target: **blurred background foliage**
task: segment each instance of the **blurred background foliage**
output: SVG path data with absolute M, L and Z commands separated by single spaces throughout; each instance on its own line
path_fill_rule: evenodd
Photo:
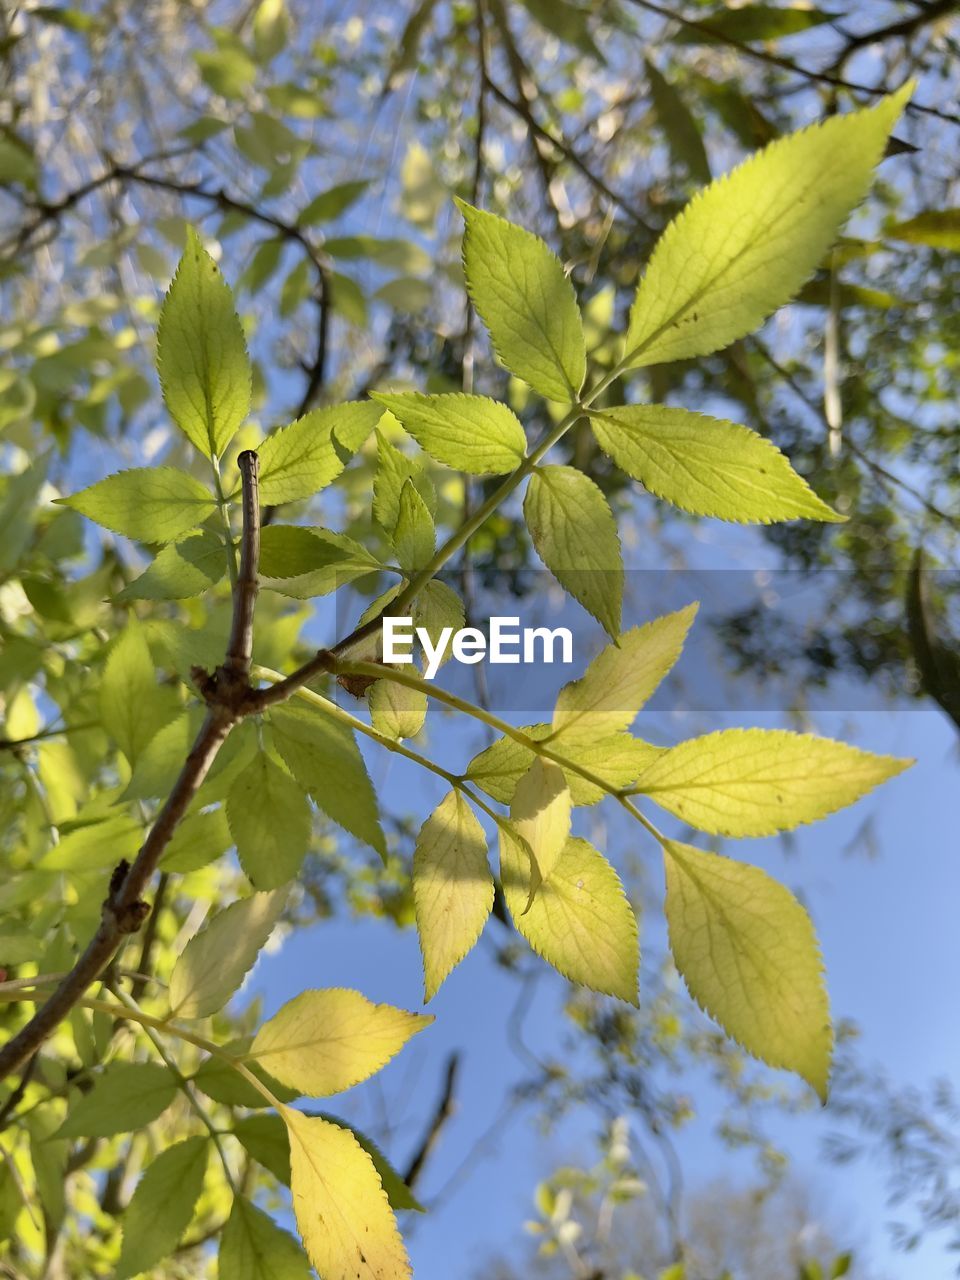
M 919 86 L 868 201 L 801 297 L 755 336 L 705 360 L 633 372 L 627 391 L 739 419 L 772 438 L 849 524 L 775 526 L 736 546 L 741 558 L 819 578 L 823 608 L 791 626 L 762 602 L 732 611 L 717 624 L 729 673 L 775 683 L 800 708 L 807 690 L 842 675 L 892 697 L 932 697 L 960 732 L 960 595 L 956 573 L 960 519 L 960 202 L 960 36 L 954 3 L 742 4 L 626 0 L 407 0 L 336 5 L 285 0 L 123 0 L 28 7 L 5 0 L 0 15 L 0 658 L 0 961 L 8 976 L 64 970 L 97 919 L 104 869 L 137 843 L 171 759 L 132 788 L 98 723 L 96 686 L 107 646 L 132 611 L 145 620 L 156 660 L 179 669 L 195 655 L 181 636 L 223 629 L 225 588 L 188 602 L 118 599 L 146 562 L 142 552 L 110 538 L 95 543 L 79 517 L 50 500 L 121 466 L 166 460 L 195 465 L 163 415 L 152 366 L 158 304 L 192 222 L 235 285 L 255 369 L 255 416 L 236 449 L 309 409 L 394 383 L 435 391 L 471 388 L 506 399 L 534 430 L 549 421 L 550 407 L 499 369 L 464 302 L 455 193 L 541 233 L 564 258 L 585 302 L 596 366 L 612 362 L 612 340 L 657 234 L 702 183 L 797 124 L 864 102 L 916 75 Z M 786 1085 L 752 1066 L 692 1009 L 655 946 L 646 952 L 646 999 L 639 1013 L 579 992 L 569 998 L 566 1033 L 577 1048 L 577 1070 L 535 1056 L 521 1039 L 526 958 L 503 929 L 497 957 L 518 983 L 516 1046 L 530 1077 L 507 1106 L 534 1107 L 547 1127 L 572 1106 L 596 1112 L 599 1149 L 538 1188 L 530 1241 L 490 1273 L 608 1278 L 860 1276 L 839 1228 L 789 1179 L 784 1156 L 764 1136 L 765 1109 L 807 1106 Z M 133 1033 L 79 1011 L 0 1104 L 4 1130 L 0 1178 L 1 1272 L 12 1277 L 109 1275 L 118 1250 L 117 1219 L 146 1156 L 190 1124 L 187 1103 L 130 1140 L 51 1141 L 59 1100 Z M 859 1064 L 850 1027 L 834 1089 L 835 1159 L 851 1159 L 867 1145 L 926 1229 L 958 1239 L 958 1111 L 947 1085 L 907 1097 Z M 418 813 L 394 813 L 386 875 L 318 825 L 289 927 L 344 912 L 412 922 L 407 873 Z M 163 973 L 208 906 L 240 883 L 221 809 L 205 808 L 182 844 L 181 875 L 165 875 L 135 969 Z M 757 1150 L 755 1187 L 686 1193 L 670 1137 L 698 1108 L 683 1071 L 695 1063 L 723 1096 L 723 1140 Z M 647 498 L 602 458 L 584 428 L 561 446 L 608 493 L 639 564 L 685 563 L 692 543 L 689 521 Z M 264 593 L 255 660 L 284 667 L 309 650 L 306 606 Z M 532 563 L 519 512 L 507 507 L 470 543 L 470 572 L 479 580 Z M 369 542 L 373 454 L 368 445 L 314 518 Z M 191 1231 L 162 1276 L 206 1276 L 227 1193 L 210 1179 Z M 441 522 L 452 526 L 483 497 L 483 484 L 438 475 Z M 415 1184 L 450 1110 L 454 1070 L 406 1171 Z M 246 1185 L 256 1188 L 269 1161 L 254 1139 L 238 1148 Z M 207 1094 L 231 1127 L 247 1104 L 206 1081 Z M 203 802 L 216 806 L 230 775 L 230 756 L 207 784 Z M 250 1009 L 221 1020 L 224 1038 L 254 1025 Z M 627 869 L 639 904 L 651 891 L 639 864 Z M 13 1026 L 23 1012 L 5 1005 L 0 1024 Z

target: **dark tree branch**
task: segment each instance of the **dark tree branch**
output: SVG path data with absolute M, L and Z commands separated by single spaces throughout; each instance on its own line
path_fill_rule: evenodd
M 447 1061 L 442 1089 L 425 1132 L 403 1175 L 403 1180 L 409 1188 L 413 1189 L 422 1172 L 427 1159 L 439 1140 L 442 1131 L 455 1109 L 455 1092 L 457 1075 L 459 1067 L 459 1054 L 452 1052 Z
M 652 0 L 628 0 L 634 5 L 668 20 L 675 21 L 685 28 L 696 32 L 713 42 L 720 43 L 736 50 L 746 57 L 769 65 L 812 82 L 876 97 L 884 96 L 890 91 L 882 86 L 872 86 L 849 80 L 828 70 L 822 71 L 806 68 L 791 60 L 716 31 L 706 22 L 688 18 Z M 906 109 L 915 113 L 928 115 L 956 125 L 960 125 L 960 114 L 947 112 L 924 104 L 909 102 Z
M 203 782 L 219 750 L 234 724 L 250 711 L 248 673 L 250 668 L 253 606 L 256 595 L 256 575 L 259 544 L 259 512 L 255 510 L 257 487 L 257 455 L 247 450 L 238 459 L 242 479 L 244 522 L 241 549 L 241 572 L 235 589 L 233 625 L 226 663 L 214 674 L 196 673 L 208 708 L 207 714 L 180 773 L 132 865 L 122 862 L 113 871 L 98 930 L 67 976 L 26 1025 L 0 1051 L 0 1080 L 23 1065 L 63 1020 L 105 968 L 127 937 L 139 931 L 151 909 L 142 897 L 165 850 Z

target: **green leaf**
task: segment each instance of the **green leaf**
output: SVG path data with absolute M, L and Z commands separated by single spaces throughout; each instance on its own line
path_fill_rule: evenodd
M 251 393 L 251 372 L 242 328 L 234 309 L 231 291 L 204 247 L 196 230 L 189 226 L 185 250 L 161 309 L 157 341 L 157 365 L 165 404 L 175 422 L 199 451 L 208 457 L 221 456 L 249 412 Z
M 414 626 L 423 628 L 427 631 L 434 646 L 438 643 L 440 635 L 444 627 L 451 627 L 455 633 L 465 626 L 465 610 L 463 602 L 452 588 L 438 579 L 432 579 L 421 589 L 413 603 Z M 452 651 L 448 648 L 443 661 L 448 661 Z
M 307 990 L 285 1004 L 278 1013 L 257 1031 L 249 1055 L 281 1082 L 309 1096 L 326 1096 L 348 1089 L 380 1070 L 412 1036 L 434 1021 L 431 1016 L 414 1014 L 383 1004 L 374 1004 L 358 992 L 341 989 Z
M 179 956 L 170 980 L 169 997 L 172 1016 L 182 1018 L 202 1018 L 219 1011 L 239 988 L 271 934 L 286 900 L 286 892 L 276 891 L 269 893 L 256 893 L 217 912 L 187 944 Z
M 708 354 L 749 333 L 795 293 L 821 262 L 845 219 L 868 190 L 873 169 L 883 155 L 887 138 L 912 89 L 909 85 L 870 108 L 838 116 L 778 140 L 697 195 L 658 240 L 632 307 L 625 345 L 624 367 L 648 365 Z
M 222 808 L 208 811 L 191 813 L 180 823 L 161 860 L 162 871 L 184 874 L 206 866 L 227 851 L 232 841 L 225 813 Z
M 522 4 L 542 27 L 563 41 L 574 45 L 603 64 L 604 58 L 591 37 L 588 21 L 588 11 L 569 3 L 565 0 L 521 0 Z
M 797 474 L 774 444 L 742 425 L 682 409 L 656 405 L 634 405 L 590 415 L 597 443 L 618 465 L 653 494 L 690 513 L 743 523 L 768 523 L 802 518 L 833 522 L 845 519 L 817 497 L 806 481 Z
M 157 1119 L 170 1104 L 177 1092 L 177 1084 L 165 1067 L 155 1063 L 128 1063 L 116 1061 L 109 1064 L 94 1078 L 93 1087 L 74 1104 L 57 1133 L 57 1138 L 109 1137 L 115 1134 L 140 1129 Z
M 723 9 L 698 19 L 697 28 L 683 27 L 673 38 L 677 44 L 688 44 L 732 40 L 743 43 L 773 40 L 799 33 L 835 20 L 840 15 L 818 9 L 797 6 L 782 8 L 763 4 L 752 5 L 748 4 L 735 8 Z
M 297 220 L 300 226 L 310 226 L 337 218 L 359 200 L 366 191 L 370 184 L 368 180 L 352 180 L 337 185 L 318 195 L 302 210 Z
M 271 730 L 277 750 L 295 778 L 327 816 L 357 838 L 385 857 L 385 844 L 380 825 L 376 798 L 361 755 L 350 730 L 327 717 L 315 714 L 303 714 L 285 708 L 272 711 L 270 718 Z
M 379 1175 L 369 1154 L 361 1147 L 352 1133 L 322 1119 L 308 1117 L 285 1106 L 281 1113 L 290 1133 L 293 1206 L 300 1233 L 313 1266 L 324 1280 L 408 1280 L 412 1271 Z
M 404 455 L 390 442 L 382 431 L 377 430 L 378 465 L 374 480 L 373 514 L 375 519 L 387 533 L 391 534 L 396 526 L 399 513 L 401 492 L 407 480 L 411 480 L 432 513 L 436 508 L 436 496 L 432 482 L 420 463 Z
M 428 697 L 420 690 L 389 680 L 378 680 L 370 687 L 367 697 L 371 722 L 376 729 L 388 737 L 399 740 L 416 736 L 423 726 L 428 708 Z
M 712 174 L 700 131 L 682 96 L 649 59 L 644 59 L 652 102 L 674 160 L 685 167 L 690 176 L 702 183 L 710 183 Z
M 579 764 L 602 778 L 614 789 L 622 789 L 630 785 L 660 753 L 661 749 L 625 733 L 616 733 L 587 740 L 559 741 L 553 744 L 553 749 L 570 761 Z M 513 800 L 518 782 L 536 758 L 533 750 L 505 735 L 474 757 L 465 775 L 498 802 L 509 805 Z M 574 806 L 596 804 L 606 792 L 574 771 L 564 770 Z M 536 741 L 548 739 L 552 732 L 550 724 L 542 723 L 522 727 L 521 732 Z
M 173 716 L 178 708 L 170 688 L 160 688 L 143 631 L 136 617 L 131 615 L 112 648 L 105 665 L 100 688 L 100 714 L 103 727 L 133 766 L 157 733 Z
M 565 686 L 558 696 L 552 724 L 556 750 L 564 753 L 570 743 L 592 741 L 628 728 L 638 713 L 677 661 L 698 606 L 691 605 L 623 633 L 615 644 L 607 646 L 590 664 L 582 678 Z
M 388 408 L 418 444 L 438 462 L 470 474 L 504 474 L 515 470 L 526 455 L 526 439 L 522 425 L 508 407 L 484 396 L 460 394 L 427 395 L 412 392 L 399 394 L 373 393 L 374 400 Z
M 550 465 L 538 467 L 530 479 L 524 502 L 524 514 L 533 544 L 540 558 L 567 591 L 602 624 L 613 639 L 619 632 L 622 606 L 623 576 L 621 549 L 615 519 L 603 494 L 597 485 L 582 472 L 571 467 Z
M 139 599 L 160 600 L 179 600 L 203 594 L 218 583 L 227 571 L 227 552 L 222 538 L 210 532 L 202 531 L 163 548 L 144 572 L 120 592 L 117 599 L 123 601 Z
M 541 883 L 547 881 L 563 854 L 570 834 L 572 803 L 570 791 L 563 770 L 557 765 L 538 756 L 517 783 L 511 806 L 510 815 L 516 829 L 529 846 L 535 866 L 532 888 L 535 892 Z
M 811 1084 L 825 1102 L 833 1041 L 821 956 L 810 917 L 786 888 L 759 869 L 673 841 L 666 841 L 664 852 L 667 885 L 666 910 L 671 949 L 677 966 L 695 1000 L 746 1050 L 770 1065 L 794 1071 Z
M 162 467 L 136 468 L 116 473 L 70 497 L 57 500 L 106 528 L 130 538 L 149 543 L 173 542 L 202 523 L 216 510 L 216 503 L 207 488 L 193 476 L 174 468 Z
M 264 504 L 281 504 L 307 498 L 323 489 L 342 472 L 344 463 L 341 450 L 351 452 L 358 448 L 382 415 L 382 408 L 369 401 L 357 401 L 313 410 L 286 427 L 270 434 L 258 448 L 260 468 L 260 498 Z
M 308 598 L 327 594 L 364 575 L 381 570 L 384 566 L 359 543 L 345 535 L 322 529 L 310 529 L 300 526 L 268 525 L 261 534 L 261 584 L 267 588 L 295 598 Z
M 635 789 L 701 831 L 734 836 L 767 836 L 818 820 L 855 801 L 881 783 L 905 770 L 912 761 L 865 752 L 838 741 L 780 730 L 733 729 L 691 739 L 665 752 L 638 777 Z
M 208 1138 L 192 1137 L 169 1147 L 154 1158 L 142 1176 L 124 1214 L 122 1246 L 116 1272 L 116 1280 L 127 1280 L 150 1270 L 174 1250 L 191 1220 L 202 1188 L 208 1160 Z
M 543 396 L 563 403 L 577 399 L 586 373 L 585 341 L 575 293 L 559 259 L 539 237 L 496 216 L 456 200 L 465 221 L 463 260 L 468 292 L 491 337 L 495 350 L 505 366 Z
M 417 839 L 413 860 L 412 883 L 418 933 L 424 963 L 425 1001 L 430 1000 L 450 972 L 474 946 L 490 913 L 494 895 L 494 884 L 488 861 L 486 836 L 472 809 L 460 792 L 451 791 L 423 824 Z
M 264 1108 L 272 1105 L 251 1082 L 238 1072 L 236 1066 L 222 1058 L 211 1057 L 204 1060 L 192 1078 L 195 1085 L 210 1098 L 225 1105 L 249 1108 Z M 296 1091 L 289 1089 L 274 1079 L 255 1063 L 248 1063 L 246 1068 L 264 1083 L 271 1094 L 282 1102 L 291 1101 L 297 1096 Z M 238 1059 L 249 1049 L 249 1038 L 223 1046 L 225 1050 Z
M 908 220 L 894 224 L 886 229 L 886 238 L 904 242 L 921 244 L 948 251 L 960 251 L 960 209 L 948 209 L 946 210 L 925 210 Z
M 309 845 L 312 823 L 309 802 L 301 787 L 263 752 L 258 752 L 254 759 L 235 778 L 226 801 L 226 812 L 241 866 L 253 885 L 259 889 L 275 889 L 297 878 Z
M 618 876 L 607 860 L 585 840 L 570 837 L 549 881 L 540 887 L 531 901 L 531 865 L 526 849 L 502 827 L 500 833 L 501 877 L 505 898 L 516 928 L 536 952 L 568 979 L 601 993 L 613 995 L 633 1004 L 637 1003 L 639 955 L 637 921 Z
M 254 52 L 258 62 L 268 63 L 280 54 L 286 46 L 289 33 L 289 16 L 286 9 L 285 0 L 260 0 L 254 13 L 252 26 Z
M 436 533 L 433 519 L 427 506 L 411 479 L 407 479 L 401 491 L 396 524 L 391 537 L 401 568 L 409 572 L 415 572 L 425 567 L 433 557 L 436 547 Z
M 282 1229 L 264 1212 L 243 1196 L 237 1195 L 234 1200 L 232 1210 L 221 1235 L 218 1258 L 218 1274 L 221 1280 L 311 1280 L 313 1273 L 304 1251 L 292 1235 Z

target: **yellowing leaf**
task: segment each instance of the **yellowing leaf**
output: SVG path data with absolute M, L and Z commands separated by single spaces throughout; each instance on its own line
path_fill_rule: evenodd
M 615 518 L 601 490 L 588 476 L 571 466 L 539 466 L 530 479 L 524 502 L 524 514 L 533 544 L 540 558 L 567 591 L 602 624 L 613 639 L 619 631 L 622 605 L 623 579 L 622 556 Z
M 249 1055 L 283 1083 L 312 1096 L 325 1096 L 347 1089 L 374 1074 L 399 1051 L 409 1038 L 434 1021 L 431 1016 L 414 1014 L 386 1005 L 374 1004 L 357 992 L 344 989 L 308 990 L 288 1002 L 256 1034 Z
M 960 251 L 960 208 L 940 210 L 925 210 L 908 220 L 889 227 L 886 232 L 887 238 L 910 243 L 918 243 L 949 251 Z
M 671 948 L 677 967 L 696 1001 L 745 1049 L 769 1065 L 795 1071 L 826 1099 L 833 1038 L 820 954 L 810 917 L 786 888 L 759 869 L 670 840 L 664 850 L 667 885 L 666 910 Z
M 439 462 L 470 474 L 504 474 L 512 471 L 522 462 L 526 452 L 526 439 L 521 423 L 507 406 L 483 396 L 459 394 L 427 395 L 413 392 L 398 394 L 373 393 L 374 399 L 388 408 L 423 449 Z
M 559 766 L 537 756 L 516 785 L 510 813 L 517 830 L 529 845 L 534 858 L 537 873 L 532 889 L 536 892 L 540 883 L 547 881 L 560 859 L 570 834 L 572 800 L 564 773 Z
M 420 460 L 408 457 L 395 447 L 379 428 L 376 433 L 378 448 L 378 465 L 374 480 L 373 513 L 375 519 L 388 534 L 393 534 L 399 515 L 401 491 L 409 478 L 423 499 L 429 511 L 434 512 L 436 505 L 436 495 L 433 485 Z
M 682 409 L 655 405 L 633 405 L 590 416 L 594 433 L 601 448 L 626 472 L 652 493 L 691 513 L 744 523 L 768 523 L 802 518 L 836 522 L 843 518 L 821 501 L 772 443 L 744 426 Z
M 660 753 L 661 749 L 625 733 L 617 733 L 590 740 L 564 738 L 551 745 L 568 760 L 581 765 L 617 790 L 628 787 Z M 505 735 L 472 759 L 465 775 L 489 795 L 503 804 L 511 804 L 518 783 L 536 757 L 531 749 Z M 562 766 L 574 805 L 593 805 L 606 794 L 601 788 L 578 773 Z M 522 727 L 521 732 L 534 741 L 546 740 L 552 734 L 550 725 L 542 723 Z
M 628 728 L 640 710 L 677 661 L 698 606 L 691 605 L 623 633 L 616 644 L 607 646 L 590 664 L 582 678 L 565 686 L 558 696 L 552 724 L 553 746 L 561 754 L 571 742 L 589 742 Z
M 209 457 L 221 455 L 250 410 L 251 374 L 242 328 L 234 309 L 231 292 L 193 227 L 188 229 L 185 251 L 162 307 L 158 329 L 157 365 L 165 404 L 176 423 L 199 451 Z
M 465 221 L 463 260 L 468 292 L 493 341 L 494 348 L 506 367 L 546 398 L 566 402 L 576 399 L 584 380 L 586 368 L 585 343 L 574 289 L 557 257 L 539 237 L 496 216 L 456 200 Z
M 457 791 L 451 791 L 426 821 L 420 831 L 414 854 L 412 879 L 417 926 L 424 963 L 425 999 L 430 1000 L 450 972 L 473 947 L 481 933 L 493 904 L 494 884 L 487 857 L 487 841 L 483 830 L 466 799 Z
M 636 1005 L 639 961 L 637 920 L 617 874 L 607 860 L 585 840 L 570 837 L 548 882 L 540 887 L 531 903 L 531 865 L 526 849 L 501 827 L 500 838 L 501 877 L 505 898 L 516 928 L 533 949 L 569 980 Z
M 423 692 L 391 680 L 379 680 L 370 687 L 367 696 L 372 725 L 380 732 L 391 738 L 400 739 L 414 737 L 422 727 L 428 710 L 428 698 Z
M 221 1009 L 239 987 L 272 932 L 286 899 L 286 892 L 277 891 L 270 893 L 256 893 L 229 906 L 216 914 L 187 944 L 176 963 L 170 981 L 169 996 L 172 1016 L 184 1018 L 205 1017 Z
M 636 789 L 701 831 L 730 836 L 766 836 L 817 820 L 853 802 L 885 780 L 905 770 L 911 761 L 873 754 L 834 740 L 780 730 L 734 729 L 691 739 L 663 753 L 637 778 Z
M 172 467 L 161 466 L 148 468 L 134 468 L 114 474 L 72 496 L 57 501 L 81 513 L 102 526 L 131 539 L 154 543 L 172 542 L 198 526 L 217 509 L 210 491 L 195 477 Z
M 412 1272 L 396 1223 L 372 1159 L 351 1132 L 325 1120 L 308 1117 L 285 1106 L 280 1112 L 289 1130 L 293 1205 L 299 1231 L 311 1262 L 323 1280 L 408 1280 Z
M 886 140 L 912 90 L 911 84 L 870 108 L 840 115 L 778 140 L 699 193 L 659 238 L 632 306 L 625 346 L 627 368 L 706 355 L 753 331 L 774 310 L 789 300 L 816 269 L 838 234 L 844 220 L 868 189 L 873 169 L 883 155 Z

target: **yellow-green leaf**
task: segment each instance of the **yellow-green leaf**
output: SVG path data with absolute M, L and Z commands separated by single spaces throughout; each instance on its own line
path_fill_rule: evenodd
M 414 854 L 412 880 L 417 925 L 424 965 L 425 999 L 430 1000 L 450 972 L 473 947 L 481 933 L 493 904 L 494 884 L 488 861 L 486 836 L 466 799 L 457 791 L 451 791 L 421 827 Z
M 505 898 L 516 928 L 538 954 L 571 981 L 636 1004 L 638 999 L 639 945 L 636 919 L 618 876 L 607 860 L 585 840 L 570 837 L 548 882 L 540 887 L 531 901 L 531 866 L 527 851 L 507 830 L 500 829 L 500 857 L 501 877 Z
M 378 1071 L 402 1048 L 408 1039 L 433 1021 L 431 1016 L 414 1014 L 386 1005 L 372 1003 L 358 992 L 340 988 L 305 991 L 285 1004 L 256 1034 L 249 1055 L 283 1083 L 311 1096 L 325 1096 L 347 1089 Z
M 172 1016 L 183 1018 L 205 1017 L 221 1009 L 239 987 L 272 932 L 286 899 L 286 892 L 276 891 L 269 893 L 256 893 L 219 911 L 187 944 L 176 963 L 170 981 L 169 996 Z
M 582 678 L 565 686 L 558 696 L 552 723 L 555 750 L 562 753 L 570 742 L 590 742 L 627 728 L 673 666 L 679 656 L 698 605 L 691 605 L 623 633 L 615 644 L 607 646 L 590 664 Z
M 303 788 L 261 750 L 249 764 L 239 772 L 231 785 L 226 804 L 226 814 L 241 866 L 253 885 L 260 890 L 279 888 L 297 877 L 306 854 L 311 834 L 311 809 Z
M 343 469 L 346 452 L 356 448 L 373 428 L 382 414 L 380 407 L 367 400 L 340 404 L 311 411 L 288 426 L 270 434 L 259 447 L 260 471 L 260 494 L 262 502 L 272 504 L 286 503 L 306 498 L 326 487 Z
M 160 687 L 143 631 L 136 617 L 131 615 L 113 646 L 105 666 L 100 689 L 100 712 L 103 726 L 133 766 L 161 728 L 177 714 L 178 706 L 169 689 Z
M 391 537 L 401 569 L 414 572 L 424 568 L 433 556 L 436 544 L 436 533 L 432 515 L 412 479 L 406 479 L 401 490 L 396 524 Z
M 492 339 L 494 348 L 506 367 L 545 397 L 567 403 L 577 397 L 584 380 L 586 368 L 585 343 L 575 292 L 558 258 L 539 237 L 503 219 L 456 200 L 465 221 L 463 260 L 468 292 Z
M 751 332 L 776 309 L 791 298 L 819 265 L 847 216 L 868 190 L 873 168 L 882 157 L 888 135 L 911 93 L 911 84 L 872 107 L 837 116 L 776 141 L 694 197 L 658 240 L 631 310 L 625 345 L 625 361 L 628 367 L 667 362 L 708 354 Z
M 625 733 L 617 733 L 588 740 L 560 740 L 553 744 L 554 749 L 572 763 L 578 763 L 617 790 L 630 786 L 647 766 L 661 753 L 661 749 Z M 472 759 L 465 775 L 498 802 L 509 805 L 512 801 L 519 781 L 537 756 L 530 748 L 505 735 Z M 603 789 L 571 769 L 563 768 L 574 806 L 596 804 L 605 794 Z M 535 742 L 551 737 L 551 726 L 545 723 L 523 726 L 520 731 Z
M 323 1280 L 408 1280 L 412 1271 L 380 1178 L 372 1159 L 350 1131 L 320 1118 L 311 1118 L 284 1106 L 281 1113 L 290 1133 L 292 1201 L 299 1231 L 311 1263 Z
M 250 409 L 251 374 L 242 327 L 234 309 L 231 291 L 193 228 L 188 228 L 186 247 L 162 307 L 158 329 L 157 364 L 165 404 L 176 423 L 199 451 L 209 457 L 221 456 Z
M 210 491 L 195 477 L 172 467 L 161 466 L 148 468 L 134 468 L 111 475 L 76 494 L 58 501 L 108 529 L 135 540 L 154 543 L 173 542 L 198 526 L 216 510 L 216 504 Z
M 601 448 L 629 475 L 642 483 L 647 490 L 687 512 L 742 523 L 769 523 L 803 518 L 824 521 L 839 521 L 843 519 L 815 494 L 775 445 L 744 426 L 691 411 L 659 405 L 632 405 L 591 415 L 593 431 Z
M 428 697 L 421 691 L 391 680 L 380 680 L 370 687 L 367 697 L 372 724 L 380 732 L 391 738 L 399 740 L 416 736 L 424 725 L 428 707 Z
M 664 850 L 667 885 L 666 910 L 671 948 L 677 966 L 695 1000 L 746 1050 L 768 1064 L 796 1072 L 826 1099 L 833 1039 L 820 952 L 809 915 L 785 887 L 759 869 L 670 840 Z
M 526 439 L 521 423 L 507 406 L 486 397 L 456 393 L 432 395 L 411 392 L 393 394 L 373 393 L 373 398 L 390 410 L 419 445 L 437 461 L 470 474 L 503 474 L 513 471 L 523 460 L 526 450 Z
M 588 476 L 573 467 L 550 465 L 538 467 L 530 479 L 524 502 L 524 515 L 535 549 L 543 562 L 568 592 L 603 625 L 613 639 L 619 633 L 622 606 L 623 578 L 621 547 L 614 516 L 601 490 Z
M 912 761 L 870 753 L 834 740 L 780 730 L 733 729 L 688 740 L 660 755 L 637 779 L 636 790 L 700 830 L 714 834 L 737 836 L 767 836 L 818 820 L 854 802 L 882 782 L 902 772 Z
M 517 783 L 510 810 L 511 818 L 520 835 L 527 841 L 534 859 L 536 871 L 532 888 L 535 892 L 541 883 L 547 881 L 560 859 L 570 835 L 572 800 L 563 770 L 556 764 L 537 756 Z

